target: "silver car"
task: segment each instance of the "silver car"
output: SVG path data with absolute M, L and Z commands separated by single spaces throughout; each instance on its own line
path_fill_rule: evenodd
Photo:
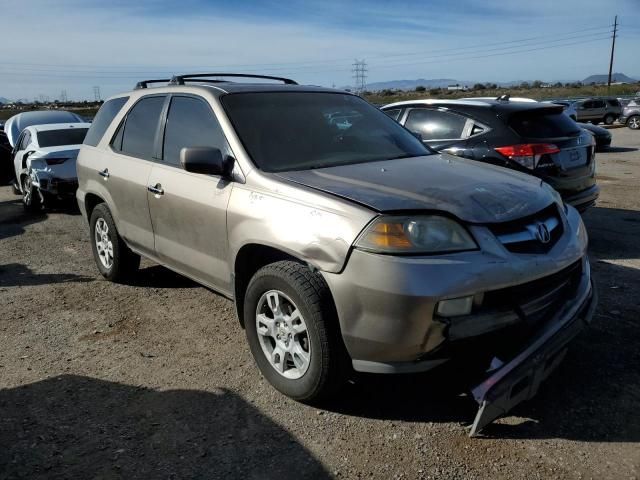
M 596 302 L 586 253 L 587 235 L 579 214 L 538 178 L 432 151 L 388 116 L 355 95 L 331 89 L 297 85 L 292 80 L 258 77 L 265 82 L 280 79 L 281 83 L 236 83 L 219 79 L 230 75 L 175 76 L 169 85 L 152 88 L 142 81 L 137 90 L 106 100 L 93 123 L 78 157 L 78 203 L 90 226 L 91 242 L 98 269 L 107 280 L 124 281 L 138 266 L 141 254 L 233 299 L 257 366 L 268 381 L 284 394 L 301 401 L 315 401 L 337 390 L 353 371 L 389 374 L 427 371 L 455 359 L 475 366 L 481 376 L 472 392 L 480 405 L 472 433 L 536 392 L 539 384 L 560 361 L 568 343 L 590 319 Z

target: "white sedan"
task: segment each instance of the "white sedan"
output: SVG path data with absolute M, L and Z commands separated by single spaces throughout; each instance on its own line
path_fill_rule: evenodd
M 40 210 L 47 201 L 54 198 L 73 198 L 77 187 L 76 159 L 80 147 L 91 124 L 87 123 L 61 123 L 59 124 L 33 125 L 25 128 L 17 139 L 13 152 L 13 160 L 16 182 L 14 186 L 16 193 L 22 195 L 25 209 L 32 211 Z

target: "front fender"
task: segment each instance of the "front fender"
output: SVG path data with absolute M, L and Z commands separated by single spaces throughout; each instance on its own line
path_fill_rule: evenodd
M 304 261 L 320 270 L 337 273 L 342 270 L 354 240 L 375 214 L 369 210 L 333 200 L 330 205 L 322 199 L 320 194 L 298 190 L 290 192 L 296 196 L 289 196 L 286 188 L 275 191 L 260 190 L 242 185 L 235 185 L 229 203 L 227 220 L 230 256 L 230 266 L 233 271 L 236 256 L 242 247 L 248 244 L 260 244 L 278 249 Z

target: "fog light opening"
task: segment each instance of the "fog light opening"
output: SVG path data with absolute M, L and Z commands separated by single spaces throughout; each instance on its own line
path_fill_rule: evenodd
M 467 315 L 471 313 L 474 302 L 474 296 L 468 296 L 439 301 L 436 307 L 436 312 L 439 316 L 448 317 Z

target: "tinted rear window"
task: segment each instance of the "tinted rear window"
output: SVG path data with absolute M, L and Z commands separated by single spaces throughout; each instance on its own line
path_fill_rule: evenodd
M 118 97 L 105 102 L 99 110 L 85 138 L 84 142 L 86 145 L 97 146 L 109 126 L 115 117 L 127 101 L 129 97 Z
M 523 137 L 532 138 L 550 138 L 571 136 L 575 136 L 579 134 L 580 130 L 575 121 L 561 112 L 553 113 L 546 111 L 529 111 L 513 115 L 509 120 L 509 126 L 517 133 Z
M 67 129 L 53 130 L 42 131 L 37 133 L 38 143 L 40 147 L 47 147 L 82 144 L 88 130 L 87 128 L 71 128 Z

